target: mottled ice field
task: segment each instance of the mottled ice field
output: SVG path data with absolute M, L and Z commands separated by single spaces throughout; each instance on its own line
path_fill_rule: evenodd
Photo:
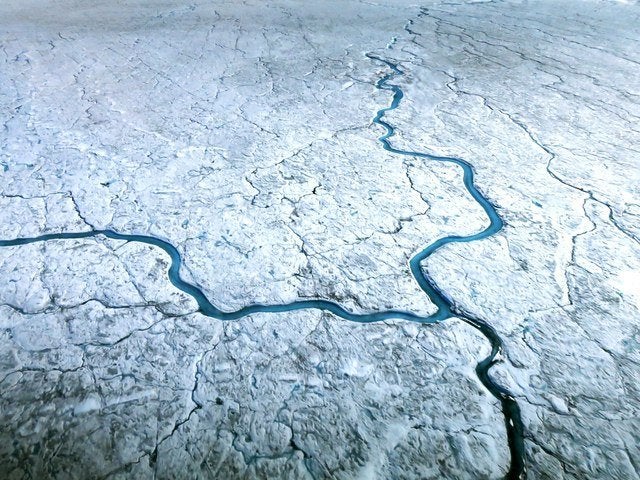
M 0 327 L 0 479 L 392 479 L 640 479 L 640 5 L 632 1 L 368 1 L 66 0 L 4 0 L 0 1 Z

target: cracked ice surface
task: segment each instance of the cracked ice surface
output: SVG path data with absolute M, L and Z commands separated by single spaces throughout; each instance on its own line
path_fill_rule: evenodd
M 465 192 L 455 177 L 414 169 L 379 148 L 370 117 L 387 98 L 372 88 L 374 69 L 363 53 L 385 44 L 414 10 L 401 8 L 388 18 L 386 8 L 352 6 L 351 17 L 362 16 L 356 23 L 346 17 L 338 23 L 324 17 L 336 6 L 305 7 L 304 16 L 294 4 L 269 7 L 231 3 L 195 5 L 191 8 L 129 6 L 123 10 L 80 9 L 62 19 L 35 6 L 26 14 L 23 6 L 10 11 L 4 50 L 11 83 L 2 89 L 10 112 L 3 152 L 10 167 L 3 182 L 6 195 L 40 196 L 52 193 L 72 194 L 83 217 L 93 226 L 132 233 L 146 233 L 168 239 L 183 253 L 185 273 L 225 310 L 256 302 L 287 302 L 303 296 L 331 297 L 349 307 L 370 310 L 391 306 L 427 313 L 433 308 L 408 273 L 407 257 L 443 232 L 477 227 L 483 221 L 479 208 L 464 216 L 465 200 L 446 214 L 429 214 L 430 203 L 447 206 L 449 198 L 411 189 L 412 176 L 435 192 L 454 189 L 462 197 Z M 86 19 L 101 16 L 98 29 Z M 358 189 L 344 179 L 357 179 Z
M 502 232 L 481 242 L 450 246 L 437 252 L 425 266 L 439 285 L 466 310 L 489 320 L 505 339 L 507 363 L 492 373 L 521 400 L 530 473 L 535 478 L 638 478 L 640 410 L 638 339 L 640 334 L 640 239 L 638 203 L 640 196 L 640 159 L 639 155 L 640 83 L 637 71 L 640 64 L 640 11 L 636 5 L 563 1 L 561 16 L 548 10 L 552 4 L 504 6 L 500 4 L 429 6 L 410 24 L 410 35 L 397 43 L 397 60 L 403 60 L 409 75 L 402 83 L 407 103 L 389 116 L 400 135 L 395 144 L 470 159 L 476 168 L 478 185 L 499 208 L 506 225 Z
M 394 308 L 429 314 L 434 308 L 412 278 L 406 261 L 417 251 L 445 234 L 469 235 L 487 226 L 484 213 L 463 188 L 458 167 L 393 155 L 381 149 L 371 117 L 390 97 L 373 87 L 382 69 L 363 55 L 372 50 L 402 63 L 403 106 L 387 118 L 398 130 L 393 142 L 397 147 L 462 157 L 474 165 L 477 185 L 498 208 L 506 226 L 499 234 L 480 242 L 451 245 L 433 255 L 424 266 L 455 304 L 494 325 L 506 342 L 505 363 L 491 374 L 516 395 L 523 411 L 529 471 L 533 478 L 636 478 L 638 469 L 640 300 L 638 117 L 640 108 L 638 7 L 613 3 L 569 2 L 533 5 L 486 2 L 453 5 L 425 2 L 426 9 L 399 2 L 274 2 L 120 2 L 117 6 L 75 1 L 4 1 L 0 7 L 3 130 L 0 134 L 0 239 L 103 228 L 166 237 L 184 256 L 183 273 L 225 311 L 256 302 L 274 304 L 309 297 L 330 298 L 358 312 Z M 472 328 L 455 319 L 433 327 L 398 321 L 359 326 L 316 311 L 256 316 L 225 324 L 199 315 L 194 301 L 171 286 L 165 275 L 169 260 L 157 247 L 99 238 L 0 248 L 0 410 L 2 429 L 0 472 L 7 478 L 194 478 L 498 478 L 509 465 L 501 408 L 474 376 L 474 364 L 488 354 L 488 342 Z
M 225 324 L 190 312 L 196 309 L 189 297 L 165 285 L 166 260 L 158 249 L 123 242 L 91 241 L 56 242 L 2 250 L 4 267 L 11 270 L 10 284 L 33 284 L 30 294 L 49 299 L 38 311 L 24 312 L 11 305 L 37 302 L 7 294 L 0 309 L 3 347 L 1 408 L 5 434 L 19 443 L 3 442 L 0 452 L 3 471 L 12 476 L 61 477 L 193 478 L 193 474 L 214 478 L 335 478 L 412 476 L 418 478 L 472 474 L 483 479 L 499 476 L 508 462 L 500 411 L 473 373 L 476 361 L 488 353 L 488 344 L 477 331 L 456 319 L 435 327 L 400 321 L 365 325 L 336 320 L 332 315 L 311 311 L 277 315 L 261 315 Z M 109 268 L 109 276 L 95 271 L 96 266 Z M 128 263 L 135 263 L 137 272 L 125 272 Z

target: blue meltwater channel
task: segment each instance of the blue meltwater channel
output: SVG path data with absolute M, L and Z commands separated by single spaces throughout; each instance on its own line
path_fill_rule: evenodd
M 403 97 L 403 90 L 397 85 L 389 83 L 393 78 L 404 74 L 397 64 L 367 53 L 369 59 L 383 64 L 391 70 L 376 82 L 376 88 L 394 93 L 390 106 L 379 110 L 372 122 L 383 127 L 386 132 L 378 138 L 385 150 L 395 154 L 425 159 L 431 161 L 453 163 L 462 168 L 464 185 L 469 193 L 483 208 L 490 220 L 489 226 L 481 232 L 467 236 L 446 236 L 435 241 L 415 255 L 410 261 L 411 274 L 438 309 L 430 316 L 421 316 L 410 312 L 390 310 L 367 313 L 353 313 L 333 301 L 322 299 L 304 300 L 274 305 L 252 304 L 235 311 L 222 311 L 211 302 L 199 287 L 182 279 L 180 275 L 181 257 L 177 249 L 170 242 L 151 236 L 119 233 L 112 230 L 97 230 L 46 234 L 34 237 L 0 240 L 0 247 L 11 247 L 52 240 L 79 239 L 103 236 L 111 239 L 142 243 L 155 246 L 165 251 L 172 258 L 167 277 L 175 287 L 192 297 L 198 303 L 200 314 L 223 321 L 236 320 L 255 313 L 276 313 L 307 309 L 316 309 L 326 311 L 346 320 L 362 323 L 377 322 L 392 319 L 400 319 L 421 323 L 436 323 L 456 316 L 482 333 L 492 345 L 491 354 L 476 365 L 476 372 L 480 381 L 501 404 L 505 422 L 511 459 L 507 479 L 522 479 L 526 477 L 523 428 L 519 406 L 513 396 L 490 377 L 489 370 L 497 362 L 503 347 L 503 342 L 495 330 L 486 322 L 456 310 L 454 305 L 421 268 L 421 263 L 437 250 L 447 244 L 476 241 L 490 236 L 502 229 L 503 223 L 495 208 L 480 192 L 474 184 L 474 174 L 471 164 L 459 158 L 438 156 L 425 153 L 398 149 L 392 146 L 389 139 L 394 135 L 394 127 L 384 120 L 385 113 L 398 108 Z

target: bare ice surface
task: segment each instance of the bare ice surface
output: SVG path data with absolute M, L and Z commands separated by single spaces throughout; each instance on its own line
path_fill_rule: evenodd
M 475 186 L 494 208 L 505 226 L 483 239 L 443 245 L 422 263 L 423 272 L 451 302 L 455 316 L 433 325 L 398 319 L 359 324 L 321 310 L 253 314 L 227 323 L 205 316 L 196 300 L 169 281 L 170 255 L 158 246 L 97 235 L 0 246 L 0 478 L 381 478 L 499 478 L 512 474 L 513 457 L 502 405 L 477 374 L 476 365 L 492 353 L 488 338 L 464 319 L 476 319 L 493 328 L 504 346 L 489 374 L 520 406 L 526 468 L 518 477 L 563 479 L 640 478 L 640 381 L 640 6 L 631 1 L 460 2 L 334 1 L 312 2 L 4 0 L 0 5 L 0 241 L 100 230 L 157 238 L 173 246 L 181 257 L 180 276 L 225 313 L 255 304 L 276 305 L 325 298 L 355 313 L 403 311 L 427 318 L 438 310 L 411 273 L 409 259 L 444 236 L 469 237 L 490 227 L 490 218 L 463 183 L 460 165 L 386 151 L 378 139 L 385 131 L 371 119 L 392 102 L 393 92 L 378 87 L 393 64 L 403 72 L 388 80 L 403 92 L 402 103 L 383 117 L 394 129 L 393 148 L 464 160 L 473 166 Z

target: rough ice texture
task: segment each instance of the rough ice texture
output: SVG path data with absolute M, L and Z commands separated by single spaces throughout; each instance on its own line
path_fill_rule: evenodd
M 221 308 L 229 310 L 253 303 L 281 303 L 308 297 L 332 299 L 355 311 L 401 309 L 427 314 L 435 309 L 410 275 L 407 259 L 442 235 L 475 233 L 488 224 L 483 212 L 464 189 L 458 167 L 392 155 L 382 150 L 370 118 L 391 99 L 373 86 L 386 69 L 363 55 L 369 51 L 401 63 L 404 104 L 387 117 L 397 128 L 394 146 L 461 157 L 474 165 L 477 183 L 507 224 L 499 234 L 480 242 L 450 245 L 433 255 L 423 266 L 456 305 L 493 325 L 506 343 L 505 361 L 490 372 L 518 398 L 525 424 L 528 471 L 532 478 L 637 478 L 640 465 L 640 272 L 640 131 L 640 10 L 636 4 L 607 2 L 467 3 L 337 2 L 120 2 L 5 0 L 0 4 L 2 130 L 0 134 L 0 239 L 96 228 L 153 235 L 169 240 L 184 256 L 182 275 L 199 286 Z M 171 286 L 166 275 L 169 258 L 156 247 L 97 238 L 0 248 L 0 475 L 4 478 L 497 478 L 505 474 L 509 461 L 501 408 L 476 379 L 474 365 L 490 351 L 486 339 L 455 318 L 431 327 L 398 321 L 359 326 L 316 311 L 257 316 L 226 324 L 199 315 L 194 301 Z

